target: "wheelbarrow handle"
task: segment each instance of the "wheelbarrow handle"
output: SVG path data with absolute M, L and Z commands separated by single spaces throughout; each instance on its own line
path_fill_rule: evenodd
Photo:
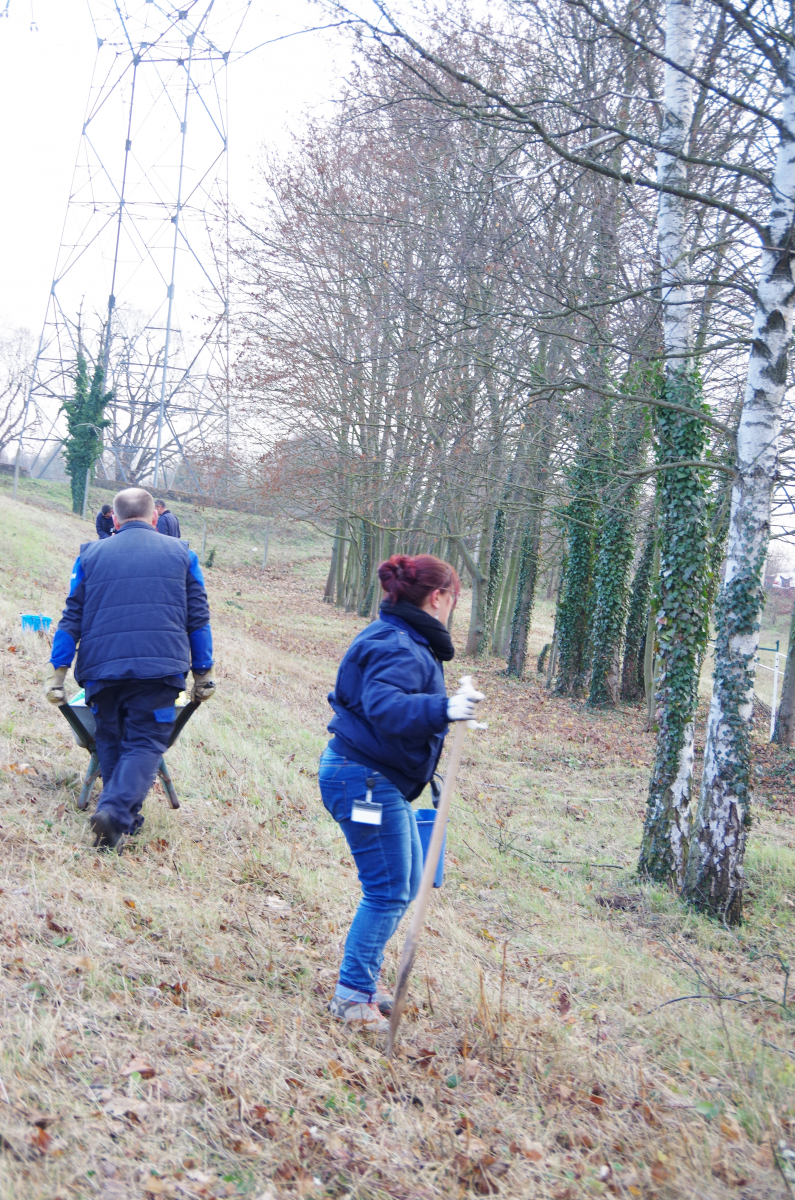
M 179 714 L 175 722 L 168 744 L 168 749 L 175 743 L 185 725 L 193 714 L 200 706 L 198 702 L 191 701 L 180 709 Z

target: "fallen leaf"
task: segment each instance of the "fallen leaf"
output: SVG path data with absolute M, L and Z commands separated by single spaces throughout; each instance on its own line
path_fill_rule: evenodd
M 73 927 L 66 925 L 60 925 L 54 921 L 52 913 L 48 911 L 46 914 L 46 925 L 49 930 L 58 934 L 63 934 L 71 931 Z
M 333 1077 L 338 1079 L 343 1077 L 345 1074 L 345 1069 L 341 1063 L 337 1060 L 331 1060 L 327 1061 L 327 1066 L 330 1073 Z
M 596 897 L 596 903 L 602 907 L 622 911 L 634 911 L 642 898 L 638 893 L 634 895 L 619 895 L 607 896 L 601 895 Z
M 52 1139 L 51 1135 L 48 1133 L 44 1127 L 38 1127 L 32 1132 L 31 1132 L 28 1139 L 31 1145 L 42 1154 L 45 1154 Z
M 235 1137 L 228 1139 L 227 1144 L 235 1153 L 250 1157 L 258 1157 L 262 1150 L 262 1146 L 258 1143 L 250 1139 L 243 1137 Z
M 564 1016 L 568 1014 L 571 1008 L 570 997 L 565 989 L 561 989 L 558 999 L 558 1009 L 561 1015 Z
M 187 1068 L 188 1073 L 195 1075 L 209 1075 L 212 1071 L 212 1065 L 204 1059 L 199 1058 L 192 1061 Z
M 157 1196 L 164 1196 L 173 1197 L 177 1195 L 177 1191 L 173 1183 L 155 1176 L 150 1176 L 142 1182 L 143 1189 L 146 1195 Z
M 300 1165 L 287 1161 L 278 1166 L 274 1172 L 274 1178 L 286 1182 L 304 1181 L 310 1178 L 309 1173 Z
M 256 1104 L 250 1108 L 249 1113 L 254 1122 L 264 1124 L 279 1122 L 279 1117 L 264 1105 Z
M 132 898 L 124 897 L 123 903 L 128 907 L 132 909 L 136 909 L 136 903 Z
M 436 1052 L 430 1049 L 419 1048 L 417 1051 L 408 1053 L 407 1057 L 415 1062 L 419 1065 L 425 1067 L 429 1066 L 432 1061 L 436 1056 Z
M 739 1141 L 741 1137 L 741 1128 L 735 1118 L 726 1114 L 720 1121 L 720 1129 L 722 1133 L 732 1141 Z
M 148 1104 L 143 1101 L 134 1100 L 124 1096 L 113 1094 L 104 1104 L 105 1111 L 111 1116 L 124 1117 L 137 1123 L 145 1119 L 148 1114 L 149 1108 Z
M 544 1156 L 544 1151 L 542 1146 L 537 1142 L 530 1139 L 525 1135 L 517 1142 L 511 1142 L 511 1152 L 519 1154 L 531 1161 L 537 1162 L 542 1160 Z
M 133 1055 L 128 1066 L 120 1073 L 124 1076 L 129 1076 L 136 1073 L 140 1075 L 142 1079 L 150 1079 L 155 1076 L 156 1071 L 146 1059 Z
M 659 1162 L 655 1162 L 651 1168 L 651 1174 L 656 1183 L 664 1183 L 670 1178 L 670 1172 L 666 1166 Z
M 38 773 L 32 765 L 26 762 L 16 762 L 3 765 L 2 769 L 19 775 L 26 776 L 37 775 Z

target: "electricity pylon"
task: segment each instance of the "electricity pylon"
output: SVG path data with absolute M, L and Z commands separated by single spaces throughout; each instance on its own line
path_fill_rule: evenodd
M 166 485 L 166 468 L 184 464 L 195 488 L 201 491 L 194 464 L 205 454 L 229 453 L 229 329 L 227 67 L 249 0 L 178 0 L 185 7 L 173 8 L 156 0 L 88 0 L 97 41 L 96 60 L 62 236 L 28 400 L 45 422 L 31 474 L 46 470 L 46 454 L 60 446 L 62 399 L 71 395 L 78 349 L 103 365 L 114 395 L 104 457 L 119 480 L 150 479 L 155 488 Z

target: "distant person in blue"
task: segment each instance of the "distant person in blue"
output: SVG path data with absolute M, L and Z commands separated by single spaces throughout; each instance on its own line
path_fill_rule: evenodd
M 75 675 L 96 718 L 96 746 L 104 785 L 91 824 L 97 849 L 117 848 L 123 836 L 137 832 L 143 823 L 140 808 L 154 780 L 177 716 L 175 704 L 190 668 L 193 674 L 192 700 L 201 703 L 214 695 L 212 641 L 208 600 L 197 556 L 179 539 L 158 537 L 153 497 L 142 488 L 128 488 L 116 494 L 113 504 L 115 537 L 82 545 L 72 573 L 70 591 L 53 642 L 45 697 L 55 705 L 65 704 L 64 679 L 77 650 Z
M 104 504 L 100 512 L 96 517 L 95 525 L 98 537 L 101 540 L 111 537 L 115 532 L 112 506 L 108 504 Z
M 419 887 L 424 860 L 412 803 L 434 777 L 449 721 L 472 719 L 481 694 L 473 691 L 447 698 L 442 664 L 453 659 L 454 647 L 446 625 L 460 593 L 460 581 L 453 567 L 432 555 L 395 556 L 378 566 L 378 576 L 385 594 L 378 618 L 357 635 L 342 660 L 329 702 L 335 713 L 328 727 L 333 737 L 320 759 L 319 785 L 324 806 L 340 826 L 355 860 L 363 895 L 348 934 L 336 990 L 328 1008 L 345 1025 L 386 1032 L 392 999 L 379 977 L 385 949 Z
M 158 532 L 167 536 L 177 538 L 181 537 L 179 522 L 177 518 L 167 507 L 164 501 L 156 500 L 155 505 L 157 516 L 156 528 Z

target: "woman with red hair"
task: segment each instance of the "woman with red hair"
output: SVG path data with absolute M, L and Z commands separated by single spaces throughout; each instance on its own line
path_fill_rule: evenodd
M 319 784 L 324 805 L 343 831 L 358 869 L 363 894 L 347 938 L 336 991 L 329 1007 L 333 1015 L 347 1024 L 379 1031 L 387 1030 L 391 998 L 379 980 L 386 945 L 419 887 L 424 862 L 412 803 L 432 779 L 441 754 L 448 721 L 472 719 L 480 694 L 473 691 L 447 698 L 442 664 L 454 658 L 454 648 L 446 625 L 460 593 L 460 580 L 451 565 L 431 555 L 394 556 L 380 565 L 377 573 L 385 594 L 378 619 L 357 635 L 343 658 L 329 702 L 335 713 L 328 727 L 333 737 L 320 759 Z

